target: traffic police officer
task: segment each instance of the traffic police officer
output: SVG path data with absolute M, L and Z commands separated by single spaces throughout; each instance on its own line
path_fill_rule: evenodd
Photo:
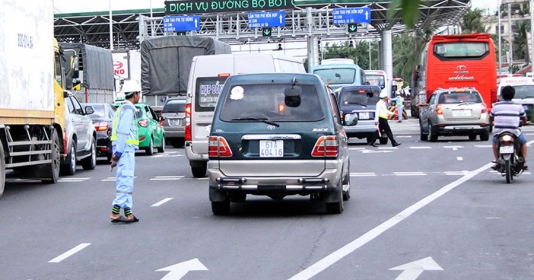
M 404 100 L 403 96 L 402 98 L 401 90 L 398 90 L 396 94 L 395 103 L 396 103 L 398 119 L 398 122 L 401 123 L 403 118 L 404 108 L 403 104 Z
M 376 103 L 375 116 L 375 125 L 379 126 L 375 133 L 372 137 L 371 141 L 369 141 L 369 145 L 376 147 L 375 141 L 378 139 L 380 131 L 384 131 L 390 140 L 393 147 L 401 145 L 400 143 L 396 142 L 394 138 L 390 127 L 388 121 L 388 115 L 393 115 L 395 114 L 387 109 L 388 96 L 387 91 L 383 90 L 379 96 L 380 100 Z
M 112 137 L 111 135 L 113 153 L 111 163 L 111 170 L 117 165 L 116 182 L 116 196 L 112 204 L 111 223 L 117 223 L 121 222 L 126 223 L 138 222 L 139 220 L 132 212 L 133 201 L 132 196 L 134 185 L 135 155 L 135 151 L 138 150 L 138 136 L 137 125 L 135 119 L 135 113 L 136 109 L 134 104 L 138 103 L 141 97 L 140 88 L 136 87 L 130 89 L 124 88 L 124 92 L 125 100 L 115 113 L 115 118 L 113 124 Z M 121 207 L 124 211 L 124 216 L 120 215 Z

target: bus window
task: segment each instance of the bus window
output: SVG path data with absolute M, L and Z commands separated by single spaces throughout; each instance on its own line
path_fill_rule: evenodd
M 328 69 L 318 69 L 313 72 L 322 77 L 329 85 L 346 84 L 354 84 L 356 73 L 356 69 L 350 68 L 332 68 Z
M 489 50 L 488 43 L 482 42 L 460 42 L 456 43 L 436 43 L 434 46 L 434 54 L 438 57 L 443 59 L 454 58 L 480 58 L 488 54 Z

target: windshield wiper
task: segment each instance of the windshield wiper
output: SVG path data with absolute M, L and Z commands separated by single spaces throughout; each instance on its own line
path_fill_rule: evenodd
M 263 122 L 267 124 L 273 125 L 277 127 L 279 127 L 279 124 L 276 123 L 268 120 L 267 118 L 257 118 L 249 117 L 246 117 L 242 118 L 235 118 L 231 120 L 234 121 L 256 121 Z

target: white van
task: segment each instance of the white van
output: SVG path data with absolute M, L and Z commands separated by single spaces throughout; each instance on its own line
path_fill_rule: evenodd
M 501 100 L 501 89 L 505 86 L 511 86 L 515 88 L 514 102 L 522 104 L 524 108 L 527 115 L 529 121 L 532 122 L 534 102 L 534 78 L 530 77 L 503 77 L 498 86 L 498 99 Z
M 195 56 L 192 61 L 187 91 L 186 111 L 185 144 L 185 152 L 190 164 L 193 176 L 197 178 L 205 176 L 207 171 L 208 151 L 208 138 L 210 133 L 214 109 L 217 103 L 218 97 L 227 78 L 232 75 L 251 73 L 271 73 L 275 72 L 298 73 L 306 73 L 304 66 L 302 61 L 298 59 L 268 54 L 253 54 L 227 54 Z

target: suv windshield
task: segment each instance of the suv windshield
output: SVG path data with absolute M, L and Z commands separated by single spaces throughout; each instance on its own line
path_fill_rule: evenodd
M 174 113 L 185 112 L 186 102 L 185 98 L 184 100 L 170 100 L 165 104 L 163 108 L 162 113 Z
M 471 103 L 482 103 L 482 100 L 479 94 L 475 92 L 472 93 L 468 92 L 452 92 L 448 93 L 444 93 L 440 95 L 438 103 L 443 104 L 457 104 L 470 102 Z
M 376 105 L 376 104 L 379 100 L 379 98 L 378 94 L 374 94 L 364 89 L 358 89 L 360 90 L 355 90 L 345 91 L 341 92 L 340 101 L 341 101 L 341 105 Z
M 324 119 L 324 112 L 322 108 L 316 87 L 313 85 L 297 84 L 303 89 L 299 97 L 285 97 L 284 92 L 286 88 L 291 87 L 291 84 L 255 84 L 253 85 L 235 85 L 228 89 L 229 93 L 221 106 L 220 119 L 224 121 L 240 122 L 247 121 L 269 121 L 273 122 L 286 121 L 316 121 Z

